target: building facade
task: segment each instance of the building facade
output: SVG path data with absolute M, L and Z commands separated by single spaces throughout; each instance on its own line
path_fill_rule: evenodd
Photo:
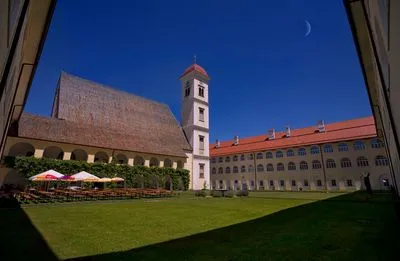
M 49 158 L 63 160 L 76 160 L 90 162 L 110 163 L 115 158 L 120 164 L 137 165 L 156 167 L 185 168 L 190 171 L 190 189 L 197 190 L 209 185 L 208 130 L 208 76 L 205 70 L 196 63 L 187 68 L 181 78 L 184 94 L 188 81 L 193 90 L 191 95 L 183 95 L 182 114 L 182 126 L 177 122 L 168 105 L 164 104 L 121 91 L 75 76 L 63 72 L 60 77 L 54 99 L 51 117 L 42 116 L 23 113 L 18 122 L 11 125 L 5 146 L 4 155 L 9 156 L 32 156 L 38 158 Z M 16 184 L 25 182 L 16 171 L 2 167 L 0 171 L 0 187 L 4 184 Z M 198 92 L 199 85 L 203 88 L 202 93 Z
M 27 0 L 9 1 L 0 1 L 0 158 L 2 157 L 8 129 L 11 124 L 19 119 L 23 110 L 33 77 L 38 64 L 42 48 L 44 43 L 55 6 L 57 0 L 39 0 L 31 1 Z
M 393 176 L 394 186 L 400 196 L 400 194 L 400 116 L 400 105 L 398 101 L 400 97 L 400 16 L 398 15 L 400 11 L 400 2 L 393 0 L 344 0 L 345 5 L 357 52 L 361 66 L 376 124 L 379 137 L 384 140 L 390 157 L 390 166 Z
M 247 188 L 251 190 L 257 190 L 310 191 L 314 190 L 345 191 L 364 189 L 363 179 L 369 172 L 372 188 L 376 190 L 388 190 L 392 182 L 388 159 L 386 155 L 385 144 L 377 138 L 373 118 L 370 117 L 325 125 L 322 122 L 319 126 L 293 130 L 288 129 L 284 132 L 276 132 L 271 130 L 265 135 L 241 139 L 237 137 L 232 141 L 218 142 L 211 145 L 211 186 L 216 189 L 240 189 Z

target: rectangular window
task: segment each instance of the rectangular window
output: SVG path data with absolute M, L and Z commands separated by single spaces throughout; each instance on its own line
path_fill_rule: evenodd
M 204 178 L 204 170 L 205 164 L 201 163 L 199 165 L 199 178 Z
M 331 184 L 333 188 L 334 187 L 336 186 L 336 180 L 331 180 Z
M 270 180 L 269 183 L 270 186 L 274 186 L 274 181 L 272 180 Z
M 203 86 L 199 86 L 199 94 L 197 94 L 201 97 L 204 97 L 204 87 Z
M 280 186 L 282 186 L 282 188 L 285 184 L 284 180 L 280 180 Z
M 199 135 L 199 150 L 200 154 L 203 154 L 204 152 L 204 136 Z
M 292 186 L 296 186 L 296 180 L 292 180 L 291 184 L 292 182 Z
M 191 86 L 189 81 L 187 81 L 185 87 L 185 97 L 189 96 L 190 94 L 190 90 Z
M 322 186 L 322 181 L 321 180 L 317 180 L 317 186 L 320 187 Z
M 352 180 L 347 180 L 347 186 L 352 187 L 353 185 Z
M 204 122 L 204 108 L 199 108 L 199 121 Z
M 304 180 L 304 186 L 309 186 L 309 184 L 308 180 Z
M 260 187 L 263 187 L 264 185 L 264 184 L 263 180 L 260 180 L 259 183 Z

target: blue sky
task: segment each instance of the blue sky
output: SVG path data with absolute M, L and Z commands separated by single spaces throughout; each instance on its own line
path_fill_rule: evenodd
M 197 54 L 197 62 L 205 68 L 211 77 L 210 86 L 210 127 L 211 139 L 232 139 L 235 134 L 242 137 L 266 133 L 268 128 L 282 129 L 287 125 L 297 128 L 315 124 L 320 119 L 330 122 L 371 115 L 367 94 L 342 1 L 301 0 L 263 1 L 127 1 L 99 1 L 59 0 L 25 109 L 32 113 L 49 115 L 58 78 L 61 70 L 151 99 L 168 104 L 179 121 L 180 117 L 180 85 L 178 77 L 193 61 L 193 55 Z M 308 37 L 303 37 L 306 30 L 305 19 L 311 23 L 312 31 Z

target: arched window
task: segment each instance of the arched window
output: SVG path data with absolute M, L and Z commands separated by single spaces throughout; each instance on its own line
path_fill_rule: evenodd
M 228 156 L 225 157 L 225 162 L 230 162 L 230 157 Z
M 340 143 L 338 146 L 338 151 L 340 152 L 344 152 L 348 151 L 348 145 L 345 143 Z
M 321 169 L 322 167 L 321 162 L 318 160 L 313 160 L 312 163 L 312 169 Z
M 298 155 L 301 156 L 305 156 L 306 154 L 306 149 L 305 148 L 302 148 L 298 149 Z
M 150 159 L 150 167 L 159 167 L 159 163 L 158 159 L 153 157 L 153 158 Z
M 218 169 L 218 174 L 223 174 L 223 169 L 224 168 L 220 167 Z
M 11 156 L 18 157 L 16 156 L 25 157 L 29 157 L 34 155 L 35 149 L 31 144 L 27 143 L 17 143 L 13 145 L 9 151 L 8 155 Z
M 332 145 L 328 144 L 327 144 L 325 145 L 324 146 L 324 152 L 327 153 L 332 153 L 333 152 L 333 148 Z
M 293 150 L 292 149 L 288 149 L 290 150 L 287 150 L 287 157 L 291 157 L 295 156 L 295 154 Z
M 266 158 L 268 159 L 272 159 L 273 157 L 273 156 L 272 152 L 266 152 Z
M 226 167 L 225 170 L 226 175 L 227 174 L 231 173 L 231 171 L 230 167 Z
M 351 168 L 352 166 L 351 162 L 349 158 L 342 158 L 341 161 L 341 168 Z
M 212 174 L 216 174 L 216 168 L 214 166 L 212 169 Z
M 329 168 L 336 168 L 336 164 L 334 160 L 332 159 L 327 159 L 326 163 L 326 167 Z
M 239 167 L 235 166 L 233 168 L 233 173 L 238 173 L 238 168 Z
M 182 161 L 178 160 L 177 163 L 177 169 L 182 169 L 183 168 L 183 164 Z
M 377 157 L 376 155 L 375 162 L 376 166 L 387 166 L 389 163 L 388 158 L 384 157 L 386 156 L 379 155 Z
M 243 164 L 243 166 L 241 166 L 241 173 L 245 173 L 246 172 L 246 168 Z
M 254 158 L 253 154 L 251 152 L 250 155 L 249 153 L 247 157 L 248 159 L 249 160 L 253 160 Z
M 283 152 L 279 150 L 277 151 L 276 152 L 276 158 L 282 158 L 283 156 Z
M 257 167 L 257 172 L 264 172 L 264 166 L 262 164 L 258 164 Z
M 243 161 L 245 160 L 245 155 L 243 153 L 240 157 L 240 160 Z
M 374 148 L 383 148 L 384 146 L 384 142 L 377 138 L 374 138 L 371 142 L 371 147 Z
M 288 170 L 296 170 L 296 166 L 294 162 L 289 162 L 288 165 Z
M 249 165 L 248 168 L 248 172 L 252 173 L 253 171 L 254 173 L 254 166 L 253 165 Z
M 214 157 L 212 158 L 211 159 L 211 163 L 215 164 L 216 162 L 216 158 Z
M 366 146 L 365 148 L 365 143 L 361 141 L 357 141 L 353 143 L 353 146 L 354 150 L 358 151 L 361 150 L 365 150 Z
M 219 163 L 222 163 L 223 161 L 223 157 L 219 157 L 218 160 Z
M 83 161 L 87 161 L 88 157 L 88 155 L 85 150 L 79 149 L 74 149 L 71 154 L 71 160 Z
M 369 163 L 367 158 L 363 156 L 361 156 L 357 158 L 357 166 L 360 167 L 365 167 L 369 166 Z
M 56 146 L 50 146 L 45 149 L 43 155 L 44 158 L 57 159 L 62 160 L 63 158 L 64 153 L 62 149 Z
M 256 158 L 259 159 L 263 159 L 263 153 L 257 153 Z
M 171 160 L 167 158 L 167 159 L 164 160 L 164 167 L 169 168 L 173 167 L 172 166 L 172 161 Z
M 238 161 L 238 156 L 236 155 L 233 156 L 233 161 Z
M 273 172 L 274 171 L 274 167 L 273 164 L 269 163 L 268 165 L 267 163 L 267 172 Z
M 305 161 L 301 161 L 300 164 L 300 170 L 308 170 L 308 163 Z
M 312 146 L 310 150 L 311 154 L 314 155 L 319 154 L 320 153 L 319 148 L 318 146 Z
M 123 154 L 118 154 L 116 157 L 117 163 L 122 164 L 127 164 L 128 162 L 128 158 Z
M 144 161 L 143 157 L 139 156 L 135 156 L 134 159 L 134 165 L 142 166 L 144 165 Z
M 277 171 L 284 171 L 284 164 L 282 163 L 278 163 L 277 166 Z

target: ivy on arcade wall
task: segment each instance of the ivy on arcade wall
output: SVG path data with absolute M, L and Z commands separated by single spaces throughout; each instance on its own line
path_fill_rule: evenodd
M 4 158 L 3 163 L 6 167 L 16 169 L 27 178 L 46 171 L 52 169 L 66 175 L 72 175 L 84 170 L 101 178 L 105 177 L 109 178 L 118 177 L 124 178 L 127 187 L 142 187 L 146 188 L 172 186 L 172 189 L 177 190 L 188 190 L 189 186 L 189 171 L 184 169 L 162 168 L 156 167 L 132 166 L 121 164 L 109 163 L 89 163 L 82 161 L 66 160 L 62 160 L 42 158 L 40 159 L 32 157 L 12 157 L 8 156 Z

